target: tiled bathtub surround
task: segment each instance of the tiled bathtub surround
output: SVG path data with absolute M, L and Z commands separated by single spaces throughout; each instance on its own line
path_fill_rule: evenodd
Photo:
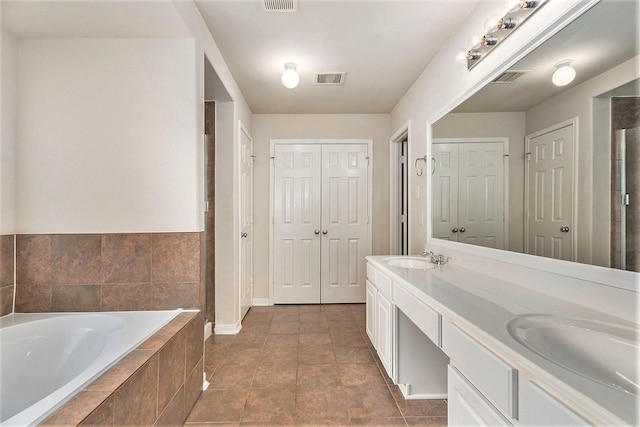
M 69 426 L 76 425 L 182 425 L 201 392 L 203 365 L 203 312 L 189 312 L 180 314 L 104 374 L 94 381 L 57 411 L 45 420 L 43 425 Z
M 0 316 L 3 316 L 12 312 L 14 289 L 14 237 L 13 233 L 8 235 L 0 235 Z
M 200 291 L 201 285 L 201 233 L 172 233 L 79 234 L 52 234 L 18 235 L 16 241 L 16 312 L 103 311 L 152 310 L 183 308 L 201 309 Z

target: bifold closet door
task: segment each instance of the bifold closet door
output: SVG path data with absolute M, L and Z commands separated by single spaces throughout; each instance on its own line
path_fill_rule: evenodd
M 364 259 L 369 248 L 368 213 L 368 156 L 366 144 L 281 144 L 274 147 L 274 246 L 273 250 L 274 280 L 274 303 L 330 303 L 363 302 L 365 297 L 366 264 Z

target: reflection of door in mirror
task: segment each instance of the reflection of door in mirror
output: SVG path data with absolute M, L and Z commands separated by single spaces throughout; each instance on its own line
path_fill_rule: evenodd
M 612 161 L 612 184 L 611 188 L 612 204 L 612 234 L 611 267 L 633 271 L 640 271 L 640 214 L 638 206 L 640 195 L 640 97 L 615 97 L 611 99 Z
M 526 149 L 527 159 L 526 163 L 525 204 L 525 247 L 527 253 L 551 258 L 574 261 L 574 257 L 572 232 L 574 228 L 573 219 L 573 200 L 574 128 L 573 124 L 564 123 L 526 137 Z
M 432 201 L 433 205 L 433 237 L 501 249 L 506 249 L 505 192 L 504 142 L 479 141 L 467 142 L 463 140 L 434 139 L 433 153 L 436 163 L 432 181 L 433 191 Z

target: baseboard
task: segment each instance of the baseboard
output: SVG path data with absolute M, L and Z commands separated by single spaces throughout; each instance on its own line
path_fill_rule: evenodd
M 216 324 L 214 330 L 215 334 L 218 335 L 234 335 L 240 332 L 241 328 L 241 324 L 242 323 L 238 322 L 234 324 Z
M 254 298 L 252 301 L 252 305 L 255 306 L 267 306 L 271 305 L 269 302 L 269 298 Z
M 421 399 L 447 399 L 448 396 L 447 393 L 442 393 L 420 394 L 411 394 L 411 384 L 397 384 L 404 398 L 408 400 Z
M 209 321 L 204 324 L 204 341 L 206 341 L 212 334 L 212 322 Z

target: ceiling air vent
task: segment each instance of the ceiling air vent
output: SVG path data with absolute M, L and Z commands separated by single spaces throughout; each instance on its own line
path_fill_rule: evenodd
M 492 81 L 492 83 L 512 83 L 523 75 L 529 71 L 527 71 L 526 71 L 507 70 Z
M 290 12 L 297 12 L 298 8 L 298 0 L 262 0 L 262 7 L 265 12 L 287 13 Z
M 314 72 L 314 83 L 317 85 L 344 85 L 345 78 L 346 76 L 346 72 Z

